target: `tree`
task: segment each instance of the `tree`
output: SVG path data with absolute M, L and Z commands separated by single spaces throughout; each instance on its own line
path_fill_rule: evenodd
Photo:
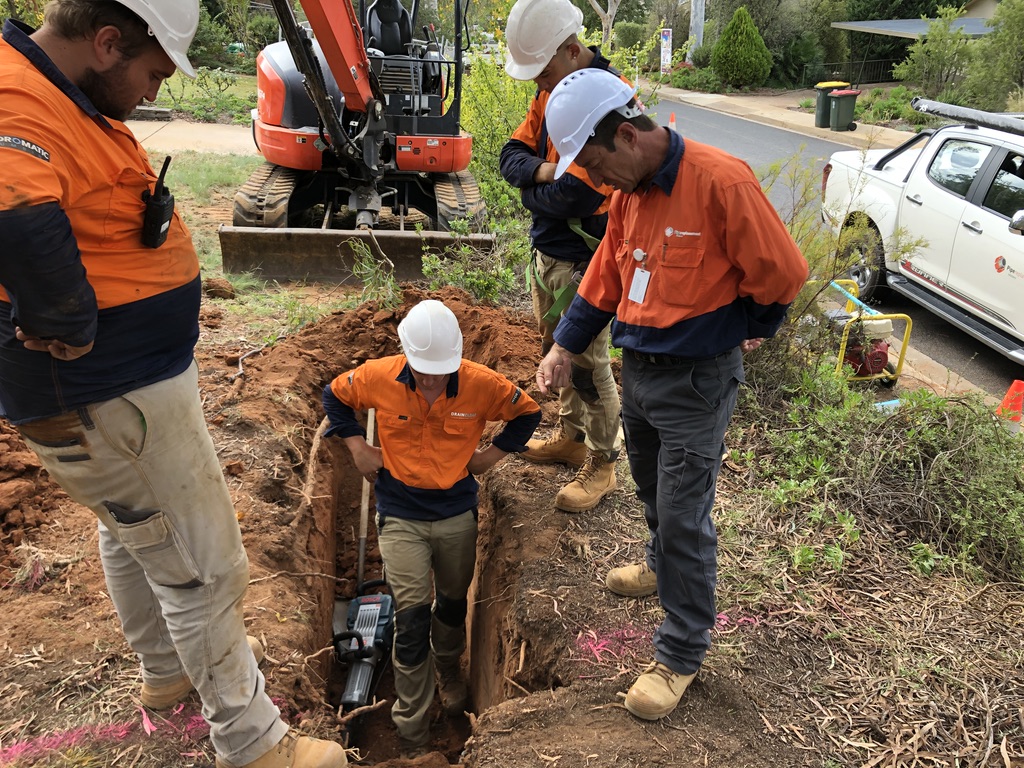
M 607 4 L 607 11 L 599 5 L 598 0 L 589 0 L 590 6 L 593 8 L 601 22 L 602 28 L 602 48 L 606 48 L 611 38 L 611 31 L 621 0 L 606 0 Z
M 965 86 L 974 106 L 993 111 L 999 111 L 1005 108 L 1009 92 L 1024 86 L 1024 0 L 1002 0 L 989 23 L 993 32 L 974 42 L 976 56 L 972 60 Z
M 897 79 L 911 82 L 919 86 L 924 96 L 931 99 L 939 98 L 944 101 L 960 101 L 954 94 L 954 89 L 965 77 L 971 58 L 971 41 L 961 30 L 952 28 L 953 23 L 963 15 L 963 9 L 950 6 L 939 6 L 937 19 L 929 24 L 927 33 L 911 46 L 908 57 L 893 69 L 893 75 Z
M 712 69 L 723 82 L 734 87 L 758 87 L 766 81 L 772 66 L 772 57 L 750 15 L 745 6 L 739 6 L 714 47 L 712 55 Z

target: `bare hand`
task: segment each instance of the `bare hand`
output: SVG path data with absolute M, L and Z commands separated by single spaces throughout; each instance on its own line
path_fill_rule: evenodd
M 753 338 L 742 341 L 740 345 L 741 352 L 745 354 L 754 350 L 761 346 L 764 341 L 764 338 Z
M 566 386 L 570 383 L 571 364 L 572 355 L 564 348 L 559 345 L 555 344 L 540 363 L 536 376 L 538 387 L 541 393 L 545 395 Z
M 507 453 L 493 445 L 491 445 L 482 450 L 476 450 L 467 465 L 467 470 L 474 475 L 481 475 L 492 467 L 507 455 Z
M 25 348 L 32 351 L 48 352 L 53 358 L 66 361 L 73 360 L 83 356 L 92 350 L 94 343 L 90 342 L 83 346 L 72 346 L 55 339 L 41 339 L 40 337 L 28 335 L 19 327 L 16 331 L 16 338 L 24 343 Z
M 536 184 L 551 183 L 555 182 L 555 172 L 557 168 L 557 164 L 549 162 L 544 162 L 538 166 L 534 173 L 533 179 Z
M 350 443 L 346 440 L 352 454 L 354 464 L 360 475 L 369 482 L 375 482 L 378 472 L 383 466 L 382 452 L 380 448 L 370 445 L 363 438 L 359 438 L 358 443 L 354 440 Z

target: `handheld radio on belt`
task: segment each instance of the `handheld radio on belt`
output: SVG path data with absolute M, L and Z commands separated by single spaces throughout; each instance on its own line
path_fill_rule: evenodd
M 166 240 L 174 209 L 174 197 L 164 185 L 164 179 L 172 157 L 166 156 L 162 168 L 153 191 L 147 190 L 141 195 L 146 205 L 142 234 L 142 244 L 151 248 L 159 248 Z

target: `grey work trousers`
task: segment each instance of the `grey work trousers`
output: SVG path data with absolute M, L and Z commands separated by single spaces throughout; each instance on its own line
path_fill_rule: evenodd
M 726 430 L 737 400 L 738 386 L 744 379 L 741 351 L 737 348 L 712 359 L 696 361 L 651 362 L 639 359 L 626 350 L 622 358 L 623 419 L 629 463 L 650 531 L 647 553 L 648 565 L 656 572 L 658 596 L 667 615 L 654 635 L 655 659 L 681 674 L 692 674 L 700 667 L 710 646 L 710 631 L 716 620 L 715 593 L 717 574 L 717 534 L 711 516 Z
M 202 411 L 195 362 L 182 374 L 71 413 L 20 426 L 21 432 L 53 479 L 77 502 L 93 510 L 99 519 L 100 553 L 108 589 L 129 644 L 141 661 L 143 681 L 159 687 L 188 676 L 199 693 L 217 756 L 232 765 L 247 765 L 274 747 L 288 731 L 277 708 L 264 691 L 264 678 L 246 641 L 242 602 L 248 585 L 249 569 L 233 504 Z

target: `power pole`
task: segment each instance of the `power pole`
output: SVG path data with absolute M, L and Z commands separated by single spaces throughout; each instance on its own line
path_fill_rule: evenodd
M 693 51 L 702 45 L 705 14 L 705 10 L 706 0 L 691 0 L 691 10 L 690 17 L 689 38 L 693 41 L 686 53 L 686 61 L 692 64 Z

